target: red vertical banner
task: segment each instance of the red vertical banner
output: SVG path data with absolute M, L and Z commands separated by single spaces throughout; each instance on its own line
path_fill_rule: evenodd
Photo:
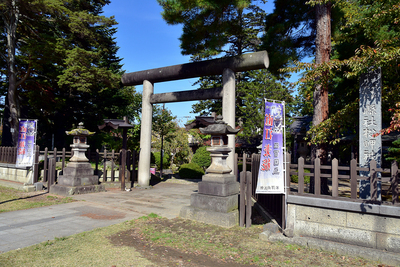
M 264 126 L 262 147 L 258 180 L 256 190 L 257 194 L 284 194 L 284 166 L 283 162 L 284 138 L 284 103 L 266 102 L 265 107 L 265 117 Z
M 17 154 L 16 167 L 26 167 L 33 166 L 36 141 L 37 125 L 37 120 L 19 120 L 19 136 L 17 148 Z

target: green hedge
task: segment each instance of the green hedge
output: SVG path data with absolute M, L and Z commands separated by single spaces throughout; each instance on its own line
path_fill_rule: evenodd
M 203 146 L 199 148 L 198 148 L 193 156 L 192 160 L 191 162 L 196 164 L 203 168 L 204 170 L 210 166 L 211 164 L 211 158 L 210 153 L 211 152 L 207 151 L 207 147 Z
M 154 157 L 154 162 L 156 165 L 158 170 L 160 170 L 161 164 L 160 166 L 161 154 L 160 152 L 153 152 L 152 154 Z M 163 169 L 168 169 L 169 167 L 169 161 L 170 159 L 168 154 L 164 153 L 163 160 Z
M 291 175 L 291 182 L 298 183 L 298 175 Z M 304 176 L 304 183 L 306 184 L 310 183 L 310 176 Z M 308 169 L 304 169 L 304 173 L 310 173 L 310 170 Z
M 202 177 L 205 173 L 202 167 L 201 167 L 197 164 L 193 163 L 190 163 L 181 165 L 179 170 L 179 174 L 180 178 L 189 179 L 198 179 Z

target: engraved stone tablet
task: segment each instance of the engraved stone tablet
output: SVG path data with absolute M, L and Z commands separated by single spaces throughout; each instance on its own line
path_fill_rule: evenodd
M 382 158 L 382 147 L 381 136 L 373 137 L 373 135 L 377 133 L 382 129 L 381 100 L 381 90 L 382 86 L 381 73 L 381 68 L 371 69 L 368 73 L 361 75 L 360 82 L 359 128 L 359 163 L 360 167 L 369 167 L 369 163 L 373 158 L 377 163 L 377 168 L 381 168 Z M 371 199 L 370 186 L 370 181 L 366 180 L 360 180 L 360 199 Z M 378 190 L 377 199 L 381 200 L 381 183 L 378 181 Z M 369 177 L 369 172 L 362 171 L 359 175 Z

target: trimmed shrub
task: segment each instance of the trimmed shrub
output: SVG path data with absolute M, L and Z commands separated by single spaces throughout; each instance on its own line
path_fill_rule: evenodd
M 199 166 L 199 165 L 192 162 L 192 163 L 185 164 L 181 165 L 180 169 L 179 170 L 179 174 L 180 178 L 189 179 L 198 179 L 202 177 L 205 173 L 202 167 Z
M 160 166 L 161 154 L 160 152 L 155 152 L 153 153 L 152 153 L 154 157 L 154 160 L 158 170 L 160 170 L 161 164 Z M 163 161 L 163 169 L 168 169 L 169 167 L 169 155 L 165 153 L 164 152 Z
M 192 160 L 191 162 L 196 164 L 203 168 L 203 171 L 211 165 L 211 158 L 210 153 L 211 152 L 207 151 L 207 147 L 203 146 L 199 148 L 198 148 L 193 156 Z
M 296 183 L 298 183 L 298 175 L 291 175 L 291 182 Z M 310 183 L 310 176 L 304 176 L 304 183 L 306 184 Z M 310 173 L 310 170 L 308 169 L 304 169 L 304 173 Z

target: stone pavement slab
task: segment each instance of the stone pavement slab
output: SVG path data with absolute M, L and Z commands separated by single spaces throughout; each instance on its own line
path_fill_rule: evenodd
M 131 191 L 120 191 L 120 189 L 109 189 L 105 192 L 71 196 L 78 202 L 75 202 L 12 212 L 0 213 L 0 253 L 20 248 L 29 246 L 59 237 L 68 236 L 97 228 L 111 225 L 138 218 L 153 213 L 171 219 L 179 216 L 180 209 L 184 206 L 190 205 L 190 195 L 197 191 L 197 183 L 190 182 L 182 184 L 180 183 L 164 182 L 156 185 L 151 189 L 134 189 Z

